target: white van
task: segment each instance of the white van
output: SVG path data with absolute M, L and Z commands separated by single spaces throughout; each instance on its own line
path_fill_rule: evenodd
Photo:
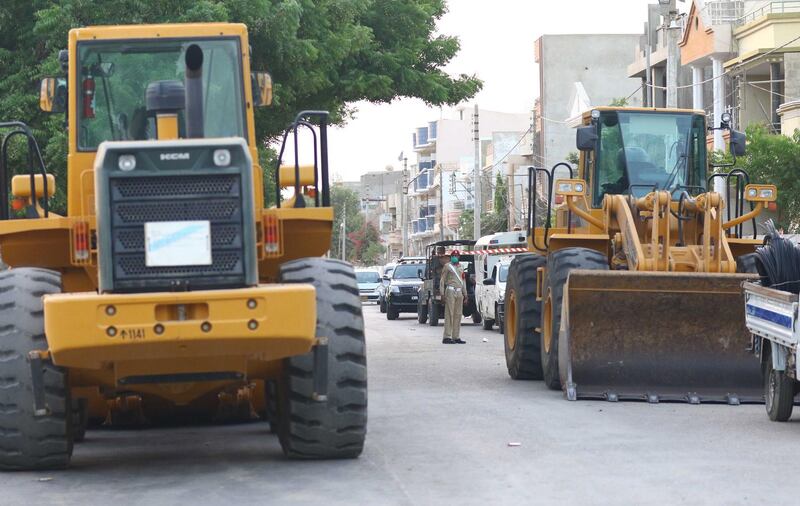
M 508 268 L 514 256 L 528 251 L 525 233 L 520 231 L 502 232 L 483 237 L 477 241 L 474 247 L 476 267 L 475 271 L 476 283 L 476 303 L 481 316 L 484 330 L 489 330 L 496 324 L 502 333 L 505 287 Z

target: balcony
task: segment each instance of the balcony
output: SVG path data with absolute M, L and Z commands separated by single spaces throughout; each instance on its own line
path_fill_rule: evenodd
M 781 1 L 771 1 L 761 7 L 754 10 L 737 18 L 735 24 L 740 26 L 758 20 L 763 17 L 773 14 L 791 14 L 793 13 L 800 14 L 800 0 L 785 0 Z M 721 2 L 724 3 L 738 3 L 736 2 Z

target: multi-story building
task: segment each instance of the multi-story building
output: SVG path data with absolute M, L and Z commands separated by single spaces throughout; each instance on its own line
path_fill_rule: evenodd
M 533 162 L 539 166 L 549 167 L 566 160 L 569 154 L 576 151 L 574 127 L 581 114 L 592 107 L 610 105 L 613 101 L 626 100 L 630 106 L 640 106 L 642 102 L 638 90 L 641 84 L 640 80 L 628 77 L 628 63 L 640 37 L 633 34 L 588 34 L 584 35 L 544 35 L 535 42 L 535 62 L 539 65 L 540 95 L 535 108 L 536 121 L 535 126 L 536 143 Z
M 475 156 L 474 109 L 462 107 L 456 110 L 455 118 L 439 119 L 417 129 L 413 134 L 413 144 L 418 163 L 411 166 L 407 212 L 407 222 L 410 252 L 421 254 L 427 245 L 437 241 L 457 238 L 461 211 L 474 207 L 473 183 L 472 178 Z M 492 143 L 494 132 L 517 132 L 517 138 L 524 135 L 531 125 L 529 115 L 479 110 L 478 125 L 480 167 L 484 166 L 486 145 Z M 491 195 L 491 192 L 482 192 L 482 196 Z

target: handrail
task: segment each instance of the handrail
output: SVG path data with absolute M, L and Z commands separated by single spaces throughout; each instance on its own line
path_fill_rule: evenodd
M 10 122 L 0 122 L 0 129 L 11 128 L 17 128 L 4 137 L 0 149 L 0 190 L 2 194 L 0 198 L 1 207 L 0 212 L 0 219 L 5 220 L 9 219 L 8 204 L 8 146 L 10 139 L 18 135 L 24 135 L 28 142 L 28 154 L 27 159 L 30 176 L 31 197 L 34 207 L 37 203 L 36 194 L 36 187 L 34 171 L 34 154 L 42 176 L 43 192 L 43 202 L 44 218 L 49 217 L 49 199 L 46 167 L 38 144 L 29 126 L 21 121 L 12 121 Z
M 289 134 L 293 134 L 295 181 L 294 188 L 295 194 L 294 208 L 304 208 L 306 204 L 301 192 L 299 154 L 298 131 L 300 127 L 305 127 L 312 131 L 314 155 L 314 184 L 316 192 L 315 197 L 315 206 L 320 207 L 319 187 L 321 181 L 322 207 L 330 207 L 329 166 L 328 162 L 327 129 L 329 113 L 325 111 L 308 110 L 298 113 L 291 125 L 284 133 L 276 165 L 275 177 L 276 187 L 276 207 L 281 208 L 280 168 Z M 317 143 L 317 135 L 313 125 L 307 120 L 316 116 L 319 120 L 319 153 Z

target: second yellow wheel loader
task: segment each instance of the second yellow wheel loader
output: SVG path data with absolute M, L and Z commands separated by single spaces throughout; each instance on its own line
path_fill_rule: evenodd
M 70 30 L 69 48 L 60 55 L 67 77 L 43 80 L 40 101 L 44 111 L 68 113 L 67 214 L 59 215 L 48 206 L 56 180 L 48 173 L 31 132 L 22 122 L 4 123 L 0 177 L 0 246 L 4 262 L 12 268 L 0 273 L 0 470 L 63 468 L 70 462 L 74 442 L 82 438 L 88 409 L 112 422 L 166 416 L 179 412 L 251 414 L 253 405 L 267 412 L 286 455 L 295 458 L 353 458 L 362 452 L 366 433 L 367 381 L 363 320 L 354 271 L 349 264 L 320 257 L 329 249 L 333 217 L 328 182 L 326 112 L 300 112 L 283 142 L 294 136 L 294 164 L 276 170 L 276 207 L 264 208 L 264 173 L 259 165 L 253 109 L 271 101 L 271 80 L 265 72 L 252 72 L 246 26 L 224 23 L 92 27 Z M 10 179 L 13 208 L 8 201 L 6 147 L 13 138 L 27 138 L 29 157 L 25 172 Z M 314 142 L 314 166 L 299 166 L 297 130 L 310 131 Z
M 744 226 L 755 228 L 755 218 L 776 196 L 775 186 L 750 184 L 747 174 L 740 170 L 710 174 L 706 143 L 707 129 L 703 111 L 622 108 L 599 108 L 586 113 L 577 132 L 577 146 L 581 152 L 579 168 L 562 163 L 552 169 L 530 169 L 529 178 L 528 254 L 518 255 L 510 267 L 506 295 L 505 350 L 509 374 L 516 379 L 543 379 L 550 389 L 563 389 L 568 400 L 587 399 L 707 402 L 758 402 L 762 400 L 760 372 L 748 353 L 750 338 L 744 323 L 740 284 L 755 273 L 753 254 L 759 242 Z M 733 157 L 744 154 L 745 135 L 729 129 L 727 121 L 718 127 L 729 130 Z M 722 194 L 712 190 L 716 179 L 721 182 Z M 557 179 L 555 172 L 562 171 L 568 178 Z

